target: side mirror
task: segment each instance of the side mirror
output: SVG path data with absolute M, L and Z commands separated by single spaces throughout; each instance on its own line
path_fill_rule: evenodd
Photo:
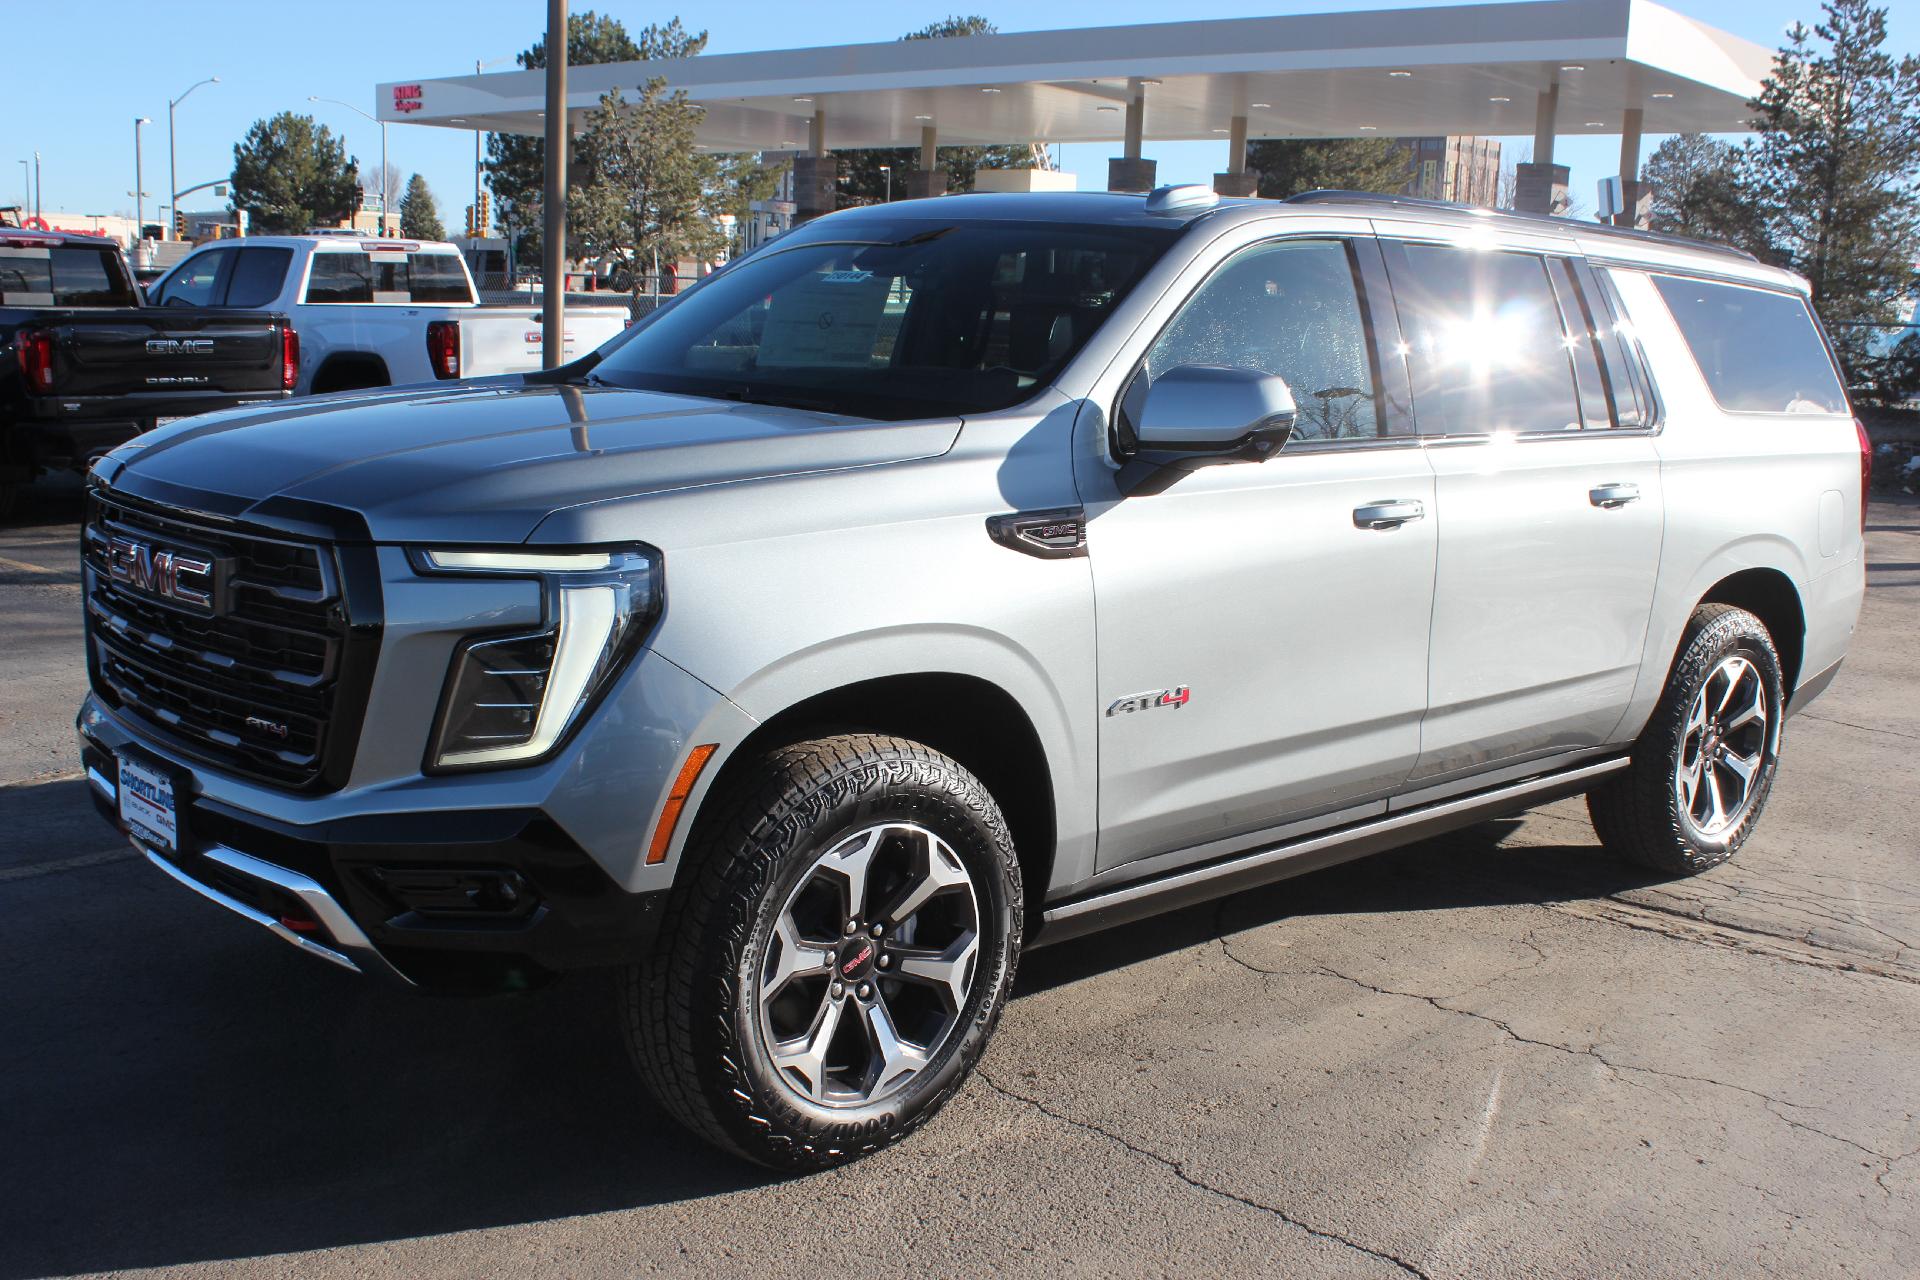
M 1134 434 L 1142 451 L 1247 455 L 1246 460 L 1259 461 L 1279 450 L 1292 431 L 1296 416 L 1295 402 L 1284 378 L 1242 366 L 1180 365 L 1153 379 L 1139 402 Z
M 1206 466 L 1237 462 L 1261 462 L 1278 453 L 1292 434 L 1297 410 L 1289 387 L 1280 376 L 1238 366 L 1182 365 L 1168 370 L 1149 384 L 1144 372 L 1137 376 L 1123 397 L 1119 437 L 1127 454 L 1118 479 L 1122 491 L 1134 495 L 1162 492 L 1187 472 Z

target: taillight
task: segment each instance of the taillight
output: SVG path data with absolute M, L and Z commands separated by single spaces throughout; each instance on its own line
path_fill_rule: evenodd
M 298 382 L 300 357 L 299 340 L 296 330 L 289 324 L 282 328 L 282 377 L 283 389 L 292 391 Z
M 1863 537 L 1866 529 L 1867 509 L 1870 497 L 1870 489 L 1872 466 L 1872 444 L 1863 421 L 1856 417 L 1855 422 L 1860 451 L 1861 487 L 1860 518 Z
M 51 333 L 43 330 L 30 330 L 16 335 L 15 344 L 20 370 L 30 392 L 51 393 L 54 385 L 53 357 L 53 339 Z
M 429 321 L 426 336 L 429 358 L 435 377 L 442 380 L 459 378 L 460 374 L 460 355 L 459 322 L 454 320 Z

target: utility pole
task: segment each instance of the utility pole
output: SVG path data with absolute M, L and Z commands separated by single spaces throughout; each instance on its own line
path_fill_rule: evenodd
M 163 220 L 163 239 L 172 239 L 172 226 L 177 220 L 178 211 L 177 202 L 179 197 L 175 151 L 175 136 L 174 121 L 176 107 L 200 86 L 219 82 L 219 76 L 214 76 L 196 83 L 176 98 L 169 101 L 168 134 L 169 158 L 169 196 L 168 217 Z
M 544 217 L 543 236 L 543 313 L 542 330 L 543 368 L 553 369 L 564 362 L 564 328 L 567 147 L 569 140 L 567 86 L 569 24 L 567 0 L 548 0 L 548 28 L 546 40 Z
M 136 247 L 143 236 L 144 218 L 144 195 L 142 154 L 141 141 L 141 127 L 151 122 L 151 118 L 139 117 L 135 119 L 136 181 L 134 192 L 136 203 L 136 216 L 133 240 Z

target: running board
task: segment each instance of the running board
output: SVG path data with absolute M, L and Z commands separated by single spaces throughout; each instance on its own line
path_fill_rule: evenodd
M 1271 846 L 1217 862 L 1183 870 L 1047 908 L 1029 948 L 1048 945 L 1404 845 L 1591 789 L 1599 780 L 1628 766 L 1629 758 L 1618 756 Z

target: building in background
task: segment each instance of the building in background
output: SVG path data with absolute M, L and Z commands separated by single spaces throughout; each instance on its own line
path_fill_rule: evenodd
M 1496 208 L 1500 189 L 1502 146 L 1496 139 L 1483 137 L 1456 135 L 1452 136 L 1407 138 L 1400 140 L 1408 155 L 1409 179 L 1402 193 L 1415 197 Z

